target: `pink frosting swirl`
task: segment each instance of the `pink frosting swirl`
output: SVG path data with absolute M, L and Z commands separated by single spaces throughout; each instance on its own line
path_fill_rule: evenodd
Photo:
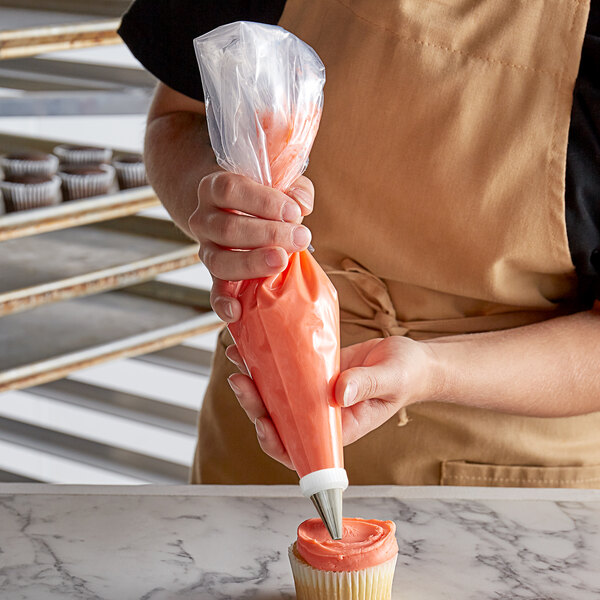
M 331 571 L 355 571 L 379 565 L 393 558 L 398 551 L 398 547 L 395 535 L 395 523 L 391 521 L 384 521 L 353 518 L 344 518 L 343 523 L 343 536 L 341 540 L 332 540 L 321 520 L 314 518 L 303 522 L 298 528 L 298 536 L 296 546 L 298 553 L 308 564 L 317 569 Z

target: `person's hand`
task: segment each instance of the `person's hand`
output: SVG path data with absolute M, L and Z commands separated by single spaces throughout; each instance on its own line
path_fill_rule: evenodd
M 241 305 L 233 296 L 237 281 L 271 276 L 284 270 L 287 265 L 288 254 L 307 248 L 311 238 L 310 231 L 299 223 L 313 209 L 314 189 L 310 180 L 302 175 L 297 179 L 286 194 L 257 183 L 246 177 L 219 170 L 201 179 L 198 189 L 198 206 L 187 222 L 191 232 L 200 244 L 199 256 L 213 277 L 213 285 L 211 293 L 211 305 L 221 319 L 228 322 L 235 322 L 241 317 Z
M 335 397 L 341 407 L 343 444 L 348 445 L 381 425 L 405 406 L 428 399 L 433 392 L 432 366 L 436 359 L 428 345 L 403 337 L 395 336 L 382 339 L 375 339 L 341 349 L 341 372 L 335 387 Z M 240 404 L 256 427 L 259 442 L 264 452 L 290 468 L 292 464 L 288 455 L 253 381 L 248 375 L 236 345 L 227 347 L 226 356 L 242 371 L 229 377 L 229 382 Z

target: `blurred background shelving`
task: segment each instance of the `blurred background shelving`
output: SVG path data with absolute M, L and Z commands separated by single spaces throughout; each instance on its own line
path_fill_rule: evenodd
M 75 371 L 63 379 L 0 394 L 0 481 L 41 481 L 61 483 L 119 484 L 124 483 L 185 483 L 195 444 L 197 414 L 206 385 L 218 330 L 214 328 L 207 333 L 188 338 L 183 343 L 147 354 L 113 360 Z M 33 42 L 17 57 L 0 60 L 0 133 L 114 148 L 135 152 L 142 150 L 146 113 L 155 81 L 108 29 L 116 30 L 119 15 L 127 8 L 127 0 L 98 0 L 92 4 L 73 0 L 0 0 L 0 57 L 3 46 L 3 32 L 67 25 L 61 47 L 35 47 Z M 157 281 L 208 291 L 211 278 L 202 265 L 196 264 L 156 276 Z M 111 23 L 102 39 L 72 35 L 74 27 L 87 23 Z M 143 209 L 140 214 L 158 219 L 169 219 L 162 206 Z

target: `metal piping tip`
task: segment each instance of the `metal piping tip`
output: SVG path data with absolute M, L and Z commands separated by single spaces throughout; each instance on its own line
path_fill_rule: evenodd
M 342 519 L 342 489 L 337 488 L 317 492 L 310 497 L 331 537 L 335 540 L 342 539 L 343 530 Z

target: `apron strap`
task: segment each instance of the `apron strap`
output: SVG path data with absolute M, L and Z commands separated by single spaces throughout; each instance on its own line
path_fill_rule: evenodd
M 455 318 L 405 321 L 398 320 L 396 311 L 388 289 L 384 281 L 350 258 L 344 258 L 341 262 L 341 270 L 323 265 L 324 270 L 332 278 L 341 277 L 347 280 L 361 303 L 372 311 L 372 317 L 359 316 L 345 306 L 344 298 L 340 297 L 341 315 L 340 320 L 342 324 L 351 324 L 377 331 L 384 337 L 395 335 L 406 335 L 416 340 L 424 340 L 442 336 L 500 330 L 527 325 L 573 312 L 573 307 L 565 302 L 547 310 L 519 310 Z
M 342 269 L 335 269 L 325 266 L 324 269 L 329 276 L 345 276 L 354 290 L 361 299 L 374 313 L 373 319 L 362 318 L 343 310 L 340 319 L 341 323 L 353 324 L 380 331 L 383 337 L 387 337 L 395 335 L 404 335 L 410 330 L 398 322 L 395 309 L 386 285 L 382 280 L 351 259 L 346 258 L 341 261 Z

